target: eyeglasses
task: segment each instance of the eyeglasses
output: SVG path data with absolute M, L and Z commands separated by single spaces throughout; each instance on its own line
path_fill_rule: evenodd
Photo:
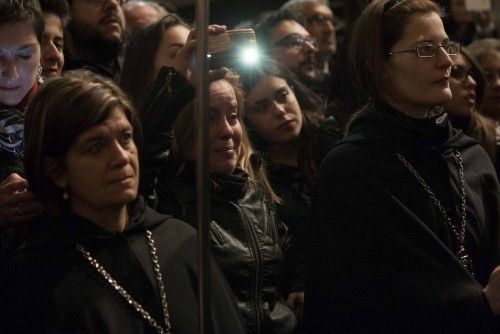
M 415 48 L 411 49 L 402 50 L 393 52 L 389 52 L 388 55 L 392 55 L 400 53 L 411 52 L 416 53 L 419 58 L 426 58 L 435 57 L 438 53 L 441 46 L 445 52 L 449 55 L 458 55 L 461 51 L 461 47 L 460 43 L 455 42 L 451 41 L 446 41 L 442 43 L 444 44 L 438 45 L 430 42 L 417 45 Z
M 295 47 L 302 48 L 303 46 L 306 42 L 308 43 L 315 48 L 316 48 L 316 39 L 310 36 L 305 36 L 305 37 L 295 33 L 292 33 L 279 40 L 273 44 L 273 47 Z
M 80 1 L 93 4 L 102 5 L 107 2 L 112 0 L 80 0 Z M 129 1 L 127 0 L 114 0 L 121 6 Z
M 470 74 L 472 77 L 472 70 L 468 70 L 462 66 L 458 65 L 452 65 L 451 70 L 451 74 L 450 72 L 451 77 L 459 81 L 464 82 L 465 82 Z
M 306 20 L 308 25 L 314 25 L 312 24 L 322 25 L 328 22 L 329 22 L 334 26 L 335 26 L 335 22 L 333 17 L 318 13 L 313 15 Z

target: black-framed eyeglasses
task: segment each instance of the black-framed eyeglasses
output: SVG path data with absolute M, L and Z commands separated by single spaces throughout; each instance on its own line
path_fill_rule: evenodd
M 455 79 L 461 82 L 465 82 L 470 74 L 471 77 L 472 75 L 472 70 L 468 70 L 462 66 L 458 65 L 452 65 L 451 68 L 450 76 Z
M 449 55 L 458 55 L 461 51 L 461 44 L 453 41 L 446 41 L 439 45 L 428 42 L 417 45 L 415 48 L 390 52 L 389 51 L 388 55 L 392 55 L 402 53 L 411 52 L 416 53 L 417 56 L 421 58 L 428 58 L 437 56 L 438 52 L 439 52 L 439 48 L 443 48 L 444 51 Z
M 302 36 L 298 34 L 294 33 L 292 33 L 279 40 L 273 44 L 273 47 L 295 47 L 302 48 L 303 46 L 306 42 L 308 43 L 315 48 L 316 48 L 316 39 L 310 36 Z
M 322 25 L 328 22 L 330 22 L 334 27 L 335 25 L 335 21 L 334 17 L 326 15 L 319 13 L 317 13 L 307 18 L 306 21 L 308 25 L 312 25 L 314 24 L 318 25 Z

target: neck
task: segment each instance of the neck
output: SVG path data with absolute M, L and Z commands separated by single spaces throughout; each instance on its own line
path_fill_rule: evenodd
M 272 163 L 284 165 L 294 167 L 298 167 L 298 148 L 297 141 L 293 141 L 292 143 L 279 144 L 268 147 L 268 158 Z
M 108 208 L 100 210 L 96 210 L 89 207 L 85 205 L 74 205 L 72 202 L 71 207 L 72 212 L 85 218 L 97 225 L 108 231 L 123 232 L 126 226 L 128 219 L 128 215 L 127 206 L 123 205 L 119 207 Z
M 98 56 L 100 54 L 93 51 L 93 48 L 80 47 L 74 40 L 71 34 L 65 30 L 65 42 L 64 47 L 66 51 L 73 59 L 78 60 L 89 62 L 95 62 L 105 66 L 111 66 L 114 61 L 114 57 L 109 60 L 105 61 Z
M 388 101 L 388 104 L 402 113 L 412 118 L 420 119 L 424 119 L 427 117 L 430 107 L 411 105 L 403 103 L 400 103 L 392 101 Z

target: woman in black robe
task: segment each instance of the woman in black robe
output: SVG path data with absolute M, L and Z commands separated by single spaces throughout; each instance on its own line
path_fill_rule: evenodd
M 460 44 L 449 40 L 441 20 L 442 12 L 434 2 L 425 0 L 375 0 L 365 8 L 355 27 L 350 50 L 354 74 L 363 88 L 371 95 L 371 100 L 350 124 L 347 136 L 326 157 L 320 169 L 313 207 L 312 237 L 313 245 L 305 303 L 305 320 L 311 332 L 329 333 L 333 332 L 448 333 L 498 333 L 495 317 L 500 314 L 499 270 L 493 271 L 498 263 L 499 250 L 498 183 L 491 159 L 476 141 L 453 128 L 440 106 L 452 99 L 449 81 L 453 57 L 460 53 Z
M 139 177 L 138 150 L 135 143 L 140 141 L 141 131 L 132 106 L 122 91 L 109 81 L 92 74 L 82 72 L 50 81 L 35 96 L 27 111 L 25 167 L 29 183 L 33 191 L 46 207 L 46 215 L 34 222 L 29 238 L 17 253 L 9 259 L 2 271 L 1 292 L 2 306 L 0 328 L 8 333 L 77 333 L 198 333 L 198 315 L 197 242 L 195 230 L 183 222 L 157 213 L 145 205 L 142 197 L 137 197 Z M 207 320 L 213 333 L 244 333 L 236 305 L 228 288 L 217 267 L 212 266 L 211 305 L 212 317 Z

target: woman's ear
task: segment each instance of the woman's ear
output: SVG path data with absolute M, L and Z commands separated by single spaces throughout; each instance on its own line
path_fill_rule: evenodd
M 59 160 L 47 158 L 44 161 L 44 168 L 51 181 L 55 183 L 58 187 L 62 189 L 66 189 L 67 185 L 66 174 L 62 165 Z

